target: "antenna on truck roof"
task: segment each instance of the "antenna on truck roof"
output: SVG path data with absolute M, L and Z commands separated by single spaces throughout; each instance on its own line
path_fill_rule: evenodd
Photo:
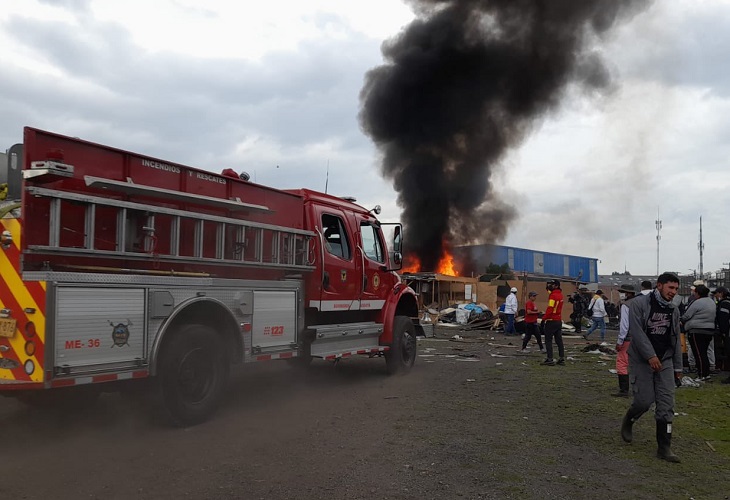
M 324 193 L 327 194 L 328 186 L 329 165 L 329 159 L 327 160 L 326 179 L 325 188 Z

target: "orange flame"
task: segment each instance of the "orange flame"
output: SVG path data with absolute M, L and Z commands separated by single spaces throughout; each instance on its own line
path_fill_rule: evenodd
M 439 262 L 435 271 L 436 273 L 453 276 L 459 276 L 458 272 L 455 268 L 454 256 L 449 252 L 445 250 Z M 420 259 L 416 256 L 411 254 L 411 255 L 406 256 L 404 264 L 401 271 L 403 273 L 415 273 L 424 272 L 421 265 Z
M 445 250 L 441 258 L 437 267 L 436 272 L 442 274 L 453 276 L 458 276 L 458 272 L 454 269 L 454 258 L 452 254 Z
M 416 273 L 420 272 L 421 264 L 420 259 L 414 255 L 410 254 L 405 257 L 405 260 L 402 268 L 401 273 Z

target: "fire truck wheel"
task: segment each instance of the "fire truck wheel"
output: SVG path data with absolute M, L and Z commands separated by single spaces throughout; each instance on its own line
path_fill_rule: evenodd
M 229 361 L 220 338 L 212 328 L 204 325 L 187 325 L 172 333 L 169 341 L 163 346 L 158 372 L 158 381 L 164 407 L 169 421 L 175 425 L 182 426 L 194 425 L 203 422 L 215 412 L 223 395 L 229 374 Z
M 390 350 L 386 354 L 386 365 L 388 374 L 405 374 L 409 372 L 414 363 L 416 355 L 416 338 L 415 329 L 410 319 L 406 316 L 395 316 L 393 326 L 393 339 Z

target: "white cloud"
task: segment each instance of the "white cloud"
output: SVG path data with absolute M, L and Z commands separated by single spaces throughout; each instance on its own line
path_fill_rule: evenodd
M 295 0 L 276 0 L 264 2 L 216 0 L 203 3 L 195 0 L 160 0 L 153 2 L 142 0 L 127 0 L 123 2 L 94 2 L 93 13 L 101 21 L 120 23 L 129 30 L 135 43 L 150 51 L 169 51 L 194 57 L 217 58 L 240 58 L 258 60 L 272 51 L 295 51 L 300 43 L 308 41 L 328 40 L 333 43 L 348 38 L 354 32 L 373 38 L 382 38 L 395 32 L 412 18 L 411 12 L 398 2 L 381 0 L 360 3 L 324 0 L 302 2 Z
M 0 110 L 0 146 L 7 147 L 21 139 L 22 125 L 31 125 L 215 171 L 228 167 L 248 171 L 257 181 L 283 188 L 305 187 L 322 190 L 330 162 L 329 193 L 356 196 L 364 206 L 383 205 L 382 220 L 397 220 L 396 196 L 389 183 L 378 176 L 378 153 L 357 125 L 358 97 L 367 70 L 381 63 L 380 43 L 413 19 L 409 7 L 397 0 L 354 2 L 330 0 L 256 2 L 215 0 L 27 1 L 6 4 L 0 14 Z M 664 224 L 660 246 L 660 268 L 684 272 L 698 268 L 699 219 L 702 215 L 706 270 L 716 270 L 728 261 L 725 215 L 730 207 L 725 191 L 729 185 L 730 67 L 725 62 L 725 49 L 730 41 L 730 0 L 654 2 L 653 7 L 613 32 L 602 49 L 619 86 L 608 96 L 589 96 L 570 90 L 557 114 L 545 118 L 521 149 L 512 151 L 492 180 L 496 191 L 520 210 L 505 244 L 599 258 L 601 272 L 627 269 L 635 273 L 655 272 L 657 207 Z

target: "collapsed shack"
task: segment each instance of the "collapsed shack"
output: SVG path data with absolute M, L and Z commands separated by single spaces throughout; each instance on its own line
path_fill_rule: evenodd
M 403 273 L 400 278 L 416 292 L 420 319 L 427 336 L 433 335 L 436 323 L 451 325 L 465 325 L 471 320 L 491 319 L 491 311 L 482 304 L 473 308 L 466 308 L 465 304 L 471 304 L 476 301 L 477 278 L 451 276 L 439 273 L 417 272 L 419 273 Z M 489 319 L 484 311 L 488 311 Z
M 405 273 L 400 276 L 417 294 L 419 310 L 423 311 L 428 308 L 440 310 L 448 308 L 452 304 L 476 302 L 478 278 L 452 276 L 439 273 L 418 272 L 420 273 Z

